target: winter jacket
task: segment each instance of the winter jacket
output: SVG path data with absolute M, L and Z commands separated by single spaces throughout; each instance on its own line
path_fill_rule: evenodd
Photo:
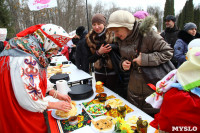
M 96 72 L 102 73 L 106 73 L 106 74 L 110 72 L 114 72 L 114 70 L 111 59 L 110 60 L 110 56 L 107 52 L 107 54 L 99 55 L 97 54 L 97 50 L 99 50 L 100 46 L 103 44 L 112 44 L 113 42 L 113 36 L 112 32 L 105 29 L 102 31 L 106 33 L 100 35 L 100 36 L 92 30 L 86 35 L 86 40 L 89 50 L 89 58 L 88 58 L 90 63 L 94 63 L 94 67 Z
M 166 28 L 165 31 L 160 34 L 164 39 L 166 42 L 170 44 L 173 49 L 174 49 L 174 45 L 175 45 L 177 39 L 178 39 L 177 35 L 178 36 L 179 31 L 176 25 L 172 28 Z M 173 66 L 177 67 L 177 62 L 175 58 L 173 57 L 171 60 L 171 62 L 175 65 Z
M 88 52 L 87 48 L 86 44 L 87 46 L 86 42 L 85 37 L 88 32 L 86 30 L 82 33 L 84 34 L 79 38 L 81 39 L 77 42 L 76 49 L 76 58 L 75 60 L 77 68 L 82 70 L 88 73 L 89 73 L 89 67 Z
M 120 47 L 120 51 L 122 58 L 121 65 L 124 60 L 128 60 L 132 61 L 133 59 L 137 57 L 138 46 L 141 45 L 138 43 L 142 42 L 141 50 L 141 57 L 142 59 L 141 66 L 156 66 L 162 63 L 164 63 L 172 58 L 173 54 L 173 50 L 170 46 L 162 37 L 152 30 L 152 25 L 155 25 L 155 18 L 151 16 L 150 16 L 146 18 L 140 23 L 141 22 L 135 22 L 134 25 L 133 30 L 132 30 L 130 35 L 129 35 L 123 40 L 117 39 L 117 43 L 118 42 Z M 132 62 L 129 82 L 127 96 L 128 94 L 128 101 L 135 105 L 147 113 L 151 114 L 155 114 L 158 110 L 154 109 L 148 104 L 145 102 L 145 98 L 154 92 L 150 87 L 146 85 L 143 75 L 141 71 L 139 71 L 139 68 L 137 64 Z
M 196 38 L 200 38 L 200 34 L 198 33 L 197 32 L 195 36 L 193 36 L 185 31 L 183 30 L 181 30 L 178 35 L 178 39 L 179 38 L 176 42 L 174 48 L 174 57 L 177 61 L 178 63 L 177 67 L 179 67 L 182 63 L 186 61 L 186 54 L 188 50 L 188 45 L 192 40 Z
M 178 36 L 179 31 L 176 25 L 172 28 L 166 28 L 165 31 L 160 34 L 164 39 L 166 42 L 170 44 L 173 49 L 176 42 L 177 38 L 178 39 L 177 35 Z

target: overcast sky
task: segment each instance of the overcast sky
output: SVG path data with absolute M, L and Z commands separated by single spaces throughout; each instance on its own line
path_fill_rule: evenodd
M 147 8 L 147 6 L 159 6 L 161 10 L 164 10 L 165 1 L 167 0 L 86 0 L 93 5 L 98 1 L 102 2 L 102 4 L 106 4 L 106 8 L 109 8 L 109 4 L 111 3 L 115 3 L 117 7 L 127 8 L 130 7 L 137 8 L 135 7 L 140 7 L 144 9 L 145 11 Z M 174 0 L 175 14 L 178 14 L 185 4 L 186 0 Z M 194 7 L 195 6 L 196 6 L 200 4 L 200 0 L 193 0 Z

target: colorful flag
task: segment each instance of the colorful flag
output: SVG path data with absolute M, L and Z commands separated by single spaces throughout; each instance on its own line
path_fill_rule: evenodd
M 28 3 L 29 8 L 31 11 L 35 11 L 40 10 L 46 8 L 58 7 L 57 6 L 57 0 L 29 0 Z

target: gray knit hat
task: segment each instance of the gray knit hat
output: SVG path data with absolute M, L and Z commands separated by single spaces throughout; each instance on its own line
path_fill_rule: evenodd
M 184 30 L 187 31 L 194 28 L 197 29 L 197 28 L 196 24 L 195 24 L 191 22 L 187 23 L 184 25 Z
M 134 25 L 135 19 L 135 18 L 130 12 L 123 10 L 119 10 L 114 12 L 110 15 L 108 22 L 109 23 L 107 27 L 107 28 L 118 27 L 125 27 L 129 29 L 130 30 L 132 30 Z

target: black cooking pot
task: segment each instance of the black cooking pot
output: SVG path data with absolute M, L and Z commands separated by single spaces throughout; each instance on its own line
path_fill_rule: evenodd
M 56 81 L 60 80 L 64 80 L 69 81 L 69 74 L 56 74 L 52 76 L 51 76 L 49 80 L 51 80 L 49 81 L 53 83 L 56 84 Z
M 82 84 L 78 85 L 75 85 L 70 88 L 72 90 L 68 92 L 68 94 L 71 98 L 73 100 L 81 100 L 86 99 L 92 96 L 94 92 L 93 91 L 93 90 L 91 86 L 86 84 Z

